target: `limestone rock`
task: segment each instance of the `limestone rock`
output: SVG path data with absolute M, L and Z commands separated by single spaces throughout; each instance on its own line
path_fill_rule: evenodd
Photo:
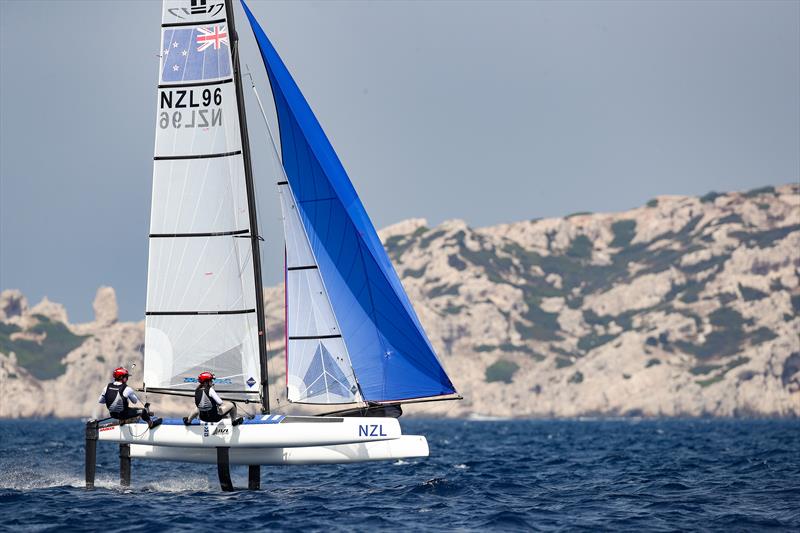
M 42 315 L 53 321 L 61 322 L 65 324 L 69 322 L 66 310 L 62 304 L 52 302 L 45 296 L 40 302 L 30 309 L 30 314 L 35 315 Z
M 93 303 L 93 307 L 95 315 L 95 321 L 97 325 L 104 326 L 111 325 L 117 322 L 118 318 L 118 309 L 114 288 L 103 286 L 98 289 Z

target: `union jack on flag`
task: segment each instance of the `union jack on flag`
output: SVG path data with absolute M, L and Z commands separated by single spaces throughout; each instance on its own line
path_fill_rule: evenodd
M 218 50 L 222 44 L 228 44 L 228 37 L 225 26 L 219 26 L 217 25 L 212 28 L 197 27 L 198 34 L 196 38 L 198 46 L 197 51 L 200 52 L 213 45 L 214 49 Z
M 161 52 L 162 63 L 161 68 L 161 82 L 184 82 L 208 80 L 223 78 L 231 75 L 231 58 L 229 44 L 229 36 L 225 23 L 211 26 L 182 27 L 164 28 L 162 38 L 163 48 Z

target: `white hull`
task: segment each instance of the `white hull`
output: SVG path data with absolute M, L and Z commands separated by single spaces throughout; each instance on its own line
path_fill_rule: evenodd
M 218 447 L 243 448 L 278 448 L 326 446 L 383 441 L 398 439 L 402 436 L 399 422 L 393 418 L 329 417 L 285 417 L 278 414 L 259 418 L 234 427 L 228 418 L 216 423 L 204 423 L 185 426 L 179 421 L 170 420 L 150 431 L 144 423 L 100 426 L 98 436 L 100 441 L 156 446 L 188 448 L 214 448 Z
M 254 448 L 231 448 L 229 454 L 230 465 L 293 465 L 316 464 L 337 464 L 384 460 L 426 457 L 430 454 L 425 436 L 408 435 L 392 440 L 324 446 Z M 187 447 L 162 447 L 134 444 L 131 448 L 131 458 L 211 464 L 217 464 L 217 454 L 215 448 Z

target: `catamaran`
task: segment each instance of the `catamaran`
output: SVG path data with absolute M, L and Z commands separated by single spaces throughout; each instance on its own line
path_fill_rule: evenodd
M 253 86 L 270 138 L 269 152 L 275 163 L 285 238 L 285 332 L 286 388 L 289 403 L 337 406 L 334 411 L 319 416 L 292 416 L 271 412 L 256 198 L 232 0 L 163 0 L 149 253 L 143 384 L 144 393 L 193 396 L 198 373 L 209 370 L 216 375 L 215 388 L 225 400 L 258 404 L 260 413 L 235 426 L 226 418 L 217 423 L 194 422 L 187 427 L 181 419 L 168 419 L 152 430 L 146 424 L 90 421 L 86 429 L 86 484 L 94 486 L 96 441 L 120 442 L 122 483 L 130 483 L 130 458 L 217 464 L 222 489 L 232 491 L 229 464 L 249 465 L 249 488 L 259 488 L 260 465 L 342 463 L 429 456 L 425 436 L 403 435 L 398 421 L 403 403 L 460 398 L 434 351 L 346 171 L 293 78 L 246 3 L 241 2 L 265 66 L 277 118 L 277 140 Z

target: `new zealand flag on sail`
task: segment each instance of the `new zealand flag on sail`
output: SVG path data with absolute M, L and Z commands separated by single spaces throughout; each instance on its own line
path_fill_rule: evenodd
M 226 24 L 215 24 L 207 26 L 167 28 L 163 30 L 162 70 L 161 75 L 162 82 L 200 81 L 225 77 L 231 75 L 231 64 L 228 32 Z

